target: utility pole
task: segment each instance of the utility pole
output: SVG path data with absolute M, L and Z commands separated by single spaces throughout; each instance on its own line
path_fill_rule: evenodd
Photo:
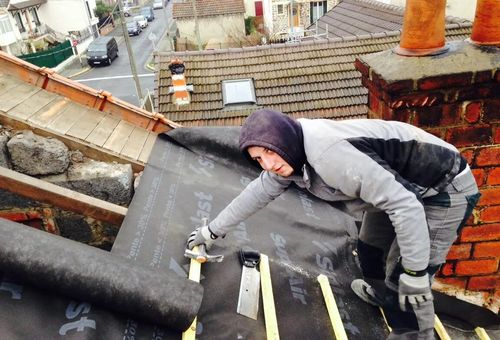
M 195 25 L 195 35 L 196 37 L 198 50 L 202 50 L 201 44 L 201 40 L 199 30 L 199 26 L 197 14 L 196 0 L 191 0 L 193 8 L 194 17 Z
M 129 57 L 130 63 L 131 72 L 134 80 L 137 94 L 140 104 L 143 98 L 141 87 L 137 73 L 136 66 L 133 53 L 131 46 L 127 28 L 126 29 L 125 18 L 123 12 L 123 7 L 122 0 L 118 0 L 118 5 L 120 16 L 121 25 Z

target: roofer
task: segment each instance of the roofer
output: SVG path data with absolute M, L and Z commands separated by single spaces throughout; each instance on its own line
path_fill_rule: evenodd
M 208 226 L 195 229 L 188 239 L 188 248 L 205 243 L 208 249 L 218 237 L 222 236 L 280 195 L 293 183 L 325 201 L 338 202 L 350 213 L 364 212 L 359 233 L 358 252 L 364 279 L 356 279 L 350 285 L 356 294 L 367 303 L 382 306 L 392 331 L 388 339 L 433 339 L 434 315 L 433 299 L 430 286 L 435 273 L 444 262 L 449 249 L 479 198 L 478 188 L 468 165 L 456 148 L 433 135 L 406 123 L 368 119 L 338 121 L 301 119 L 295 120 L 280 112 L 263 109 L 250 115 L 241 129 L 239 147 L 244 154 L 260 164 L 263 170 L 259 177 L 251 182 Z

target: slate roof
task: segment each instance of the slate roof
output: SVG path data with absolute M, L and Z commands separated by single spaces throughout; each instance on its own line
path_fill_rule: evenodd
M 186 126 L 207 126 L 240 125 L 249 114 L 259 107 L 269 107 L 286 113 L 293 117 L 325 118 L 334 119 L 362 118 L 367 116 L 367 90 L 361 83 L 361 75 L 354 67 L 355 58 L 361 55 L 387 50 L 397 46 L 400 40 L 400 31 L 395 31 L 354 37 L 317 40 L 293 44 L 280 44 L 218 50 L 161 53 L 156 55 L 157 70 L 156 102 L 157 110 L 169 119 Z M 256 91 L 257 104 L 238 108 L 223 108 L 221 80 L 239 79 L 253 78 Z M 171 58 L 179 58 L 185 62 L 187 83 L 192 83 L 194 87 L 190 104 L 178 107 L 171 102 L 171 96 L 168 92 L 171 85 L 171 74 L 167 67 Z M 471 24 L 453 24 L 446 27 L 447 40 L 464 40 L 470 36 Z
M 198 17 L 204 17 L 224 15 L 239 14 L 245 13 L 245 9 L 243 0 L 196 0 L 197 13 Z M 191 0 L 187 1 L 181 2 L 173 2 L 173 19 L 186 19 L 194 17 L 194 12 Z
M 325 33 L 328 27 L 328 38 L 368 34 L 372 33 L 396 31 L 401 29 L 403 21 L 404 11 L 403 7 L 386 4 L 375 0 L 342 0 L 317 21 L 318 29 L 318 34 Z M 446 16 L 446 24 L 459 23 L 471 23 L 468 20 L 450 16 Z M 307 29 L 314 29 L 317 24 L 313 24 Z

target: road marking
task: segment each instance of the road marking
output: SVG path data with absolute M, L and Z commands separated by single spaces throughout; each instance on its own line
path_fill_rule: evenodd
M 95 78 L 90 78 L 86 79 L 76 80 L 74 81 L 81 82 L 88 82 L 102 80 L 112 80 L 119 79 L 132 78 L 132 75 L 126 75 L 122 76 L 107 77 Z M 151 77 L 155 76 L 155 74 L 139 74 L 138 77 Z

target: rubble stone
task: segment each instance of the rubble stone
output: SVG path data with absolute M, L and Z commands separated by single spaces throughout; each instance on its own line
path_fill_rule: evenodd
M 12 164 L 14 170 L 30 175 L 36 175 L 59 174 L 65 172 L 69 165 L 69 161 L 68 148 L 60 141 L 56 139 L 40 137 L 34 134 L 30 131 L 25 131 L 14 136 L 7 142 L 7 146 L 10 156 Z
M 8 155 L 7 147 L 7 143 L 9 139 L 8 136 L 2 135 L 0 135 L 0 165 L 1 167 L 10 168 L 10 163 Z
M 119 205 L 129 205 L 133 192 L 133 172 L 130 164 L 106 163 L 88 159 L 81 163 L 74 163 L 70 165 L 66 173 L 58 175 L 44 176 L 42 179 L 69 189 L 100 199 Z

